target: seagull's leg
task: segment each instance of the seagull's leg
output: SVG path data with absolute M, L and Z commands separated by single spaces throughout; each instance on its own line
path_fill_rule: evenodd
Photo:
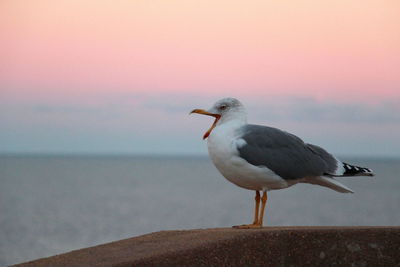
M 259 209 L 260 199 L 261 199 L 259 191 L 256 191 L 255 202 L 255 213 L 254 218 L 253 225 L 257 225 L 259 221 L 259 216 L 258 218 L 259 213 Z
M 255 207 L 254 220 L 252 224 L 244 225 L 233 226 L 233 228 L 244 229 L 255 228 L 259 228 L 263 225 L 261 223 L 260 225 L 259 213 L 259 209 L 261 197 L 259 191 L 256 191 L 255 202 Z
M 262 204 L 261 207 L 259 223 L 259 224 L 261 228 L 263 224 L 263 220 L 265 208 L 268 197 L 267 196 L 267 192 L 265 191 L 264 190 L 263 195 L 261 199 Z

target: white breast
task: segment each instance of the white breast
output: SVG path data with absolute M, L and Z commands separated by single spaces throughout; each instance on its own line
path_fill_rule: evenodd
M 268 168 L 255 166 L 248 163 L 247 161 L 240 157 L 237 148 L 246 144 L 245 140 L 239 138 L 240 133 L 236 130 L 242 126 L 232 121 L 218 126 L 214 129 L 208 139 L 208 149 L 210 157 L 217 168 L 226 179 L 235 184 L 241 187 L 252 190 L 262 190 L 279 189 L 289 187 L 285 180 L 281 178 Z

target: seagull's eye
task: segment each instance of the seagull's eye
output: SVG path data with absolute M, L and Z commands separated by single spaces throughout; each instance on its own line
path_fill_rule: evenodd
M 227 107 L 227 105 L 222 105 L 218 108 L 221 110 L 225 110 Z

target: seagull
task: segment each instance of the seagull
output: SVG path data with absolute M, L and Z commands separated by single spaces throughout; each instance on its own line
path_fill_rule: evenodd
M 194 113 L 211 116 L 215 118 L 214 122 L 202 137 L 207 140 L 209 155 L 217 169 L 227 180 L 240 187 L 255 191 L 255 206 L 254 219 L 252 224 L 233 226 L 235 228 L 245 229 L 262 227 L 265 207 L 267 202 L 267 191 L 274 190 L 287 188 L 298 183 L 305 183 L 323 186 L 342 193 L 354 193 L 351 189 L 334 179 L 336 177 L 365 176 L 375 176 L 371 169 L 352 165 L 342 162 L 321 147 L 303 142 L 300 138 L 290 133 L 271 127 L 251 124 L 247 124 L 246 111 L 241 102 L 234 98 L 225 98 L 216 102 L 210 110 L 195 109 L 189 113 Z

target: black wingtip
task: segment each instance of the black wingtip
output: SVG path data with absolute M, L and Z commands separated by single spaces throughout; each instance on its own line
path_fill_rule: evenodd
M 342 176 L 368 176 L 372 177 L 375 176 L 375 175 L 372 170 L 368 168 L 351 165 L 352 164 L 343 163 L 344 172 Z

